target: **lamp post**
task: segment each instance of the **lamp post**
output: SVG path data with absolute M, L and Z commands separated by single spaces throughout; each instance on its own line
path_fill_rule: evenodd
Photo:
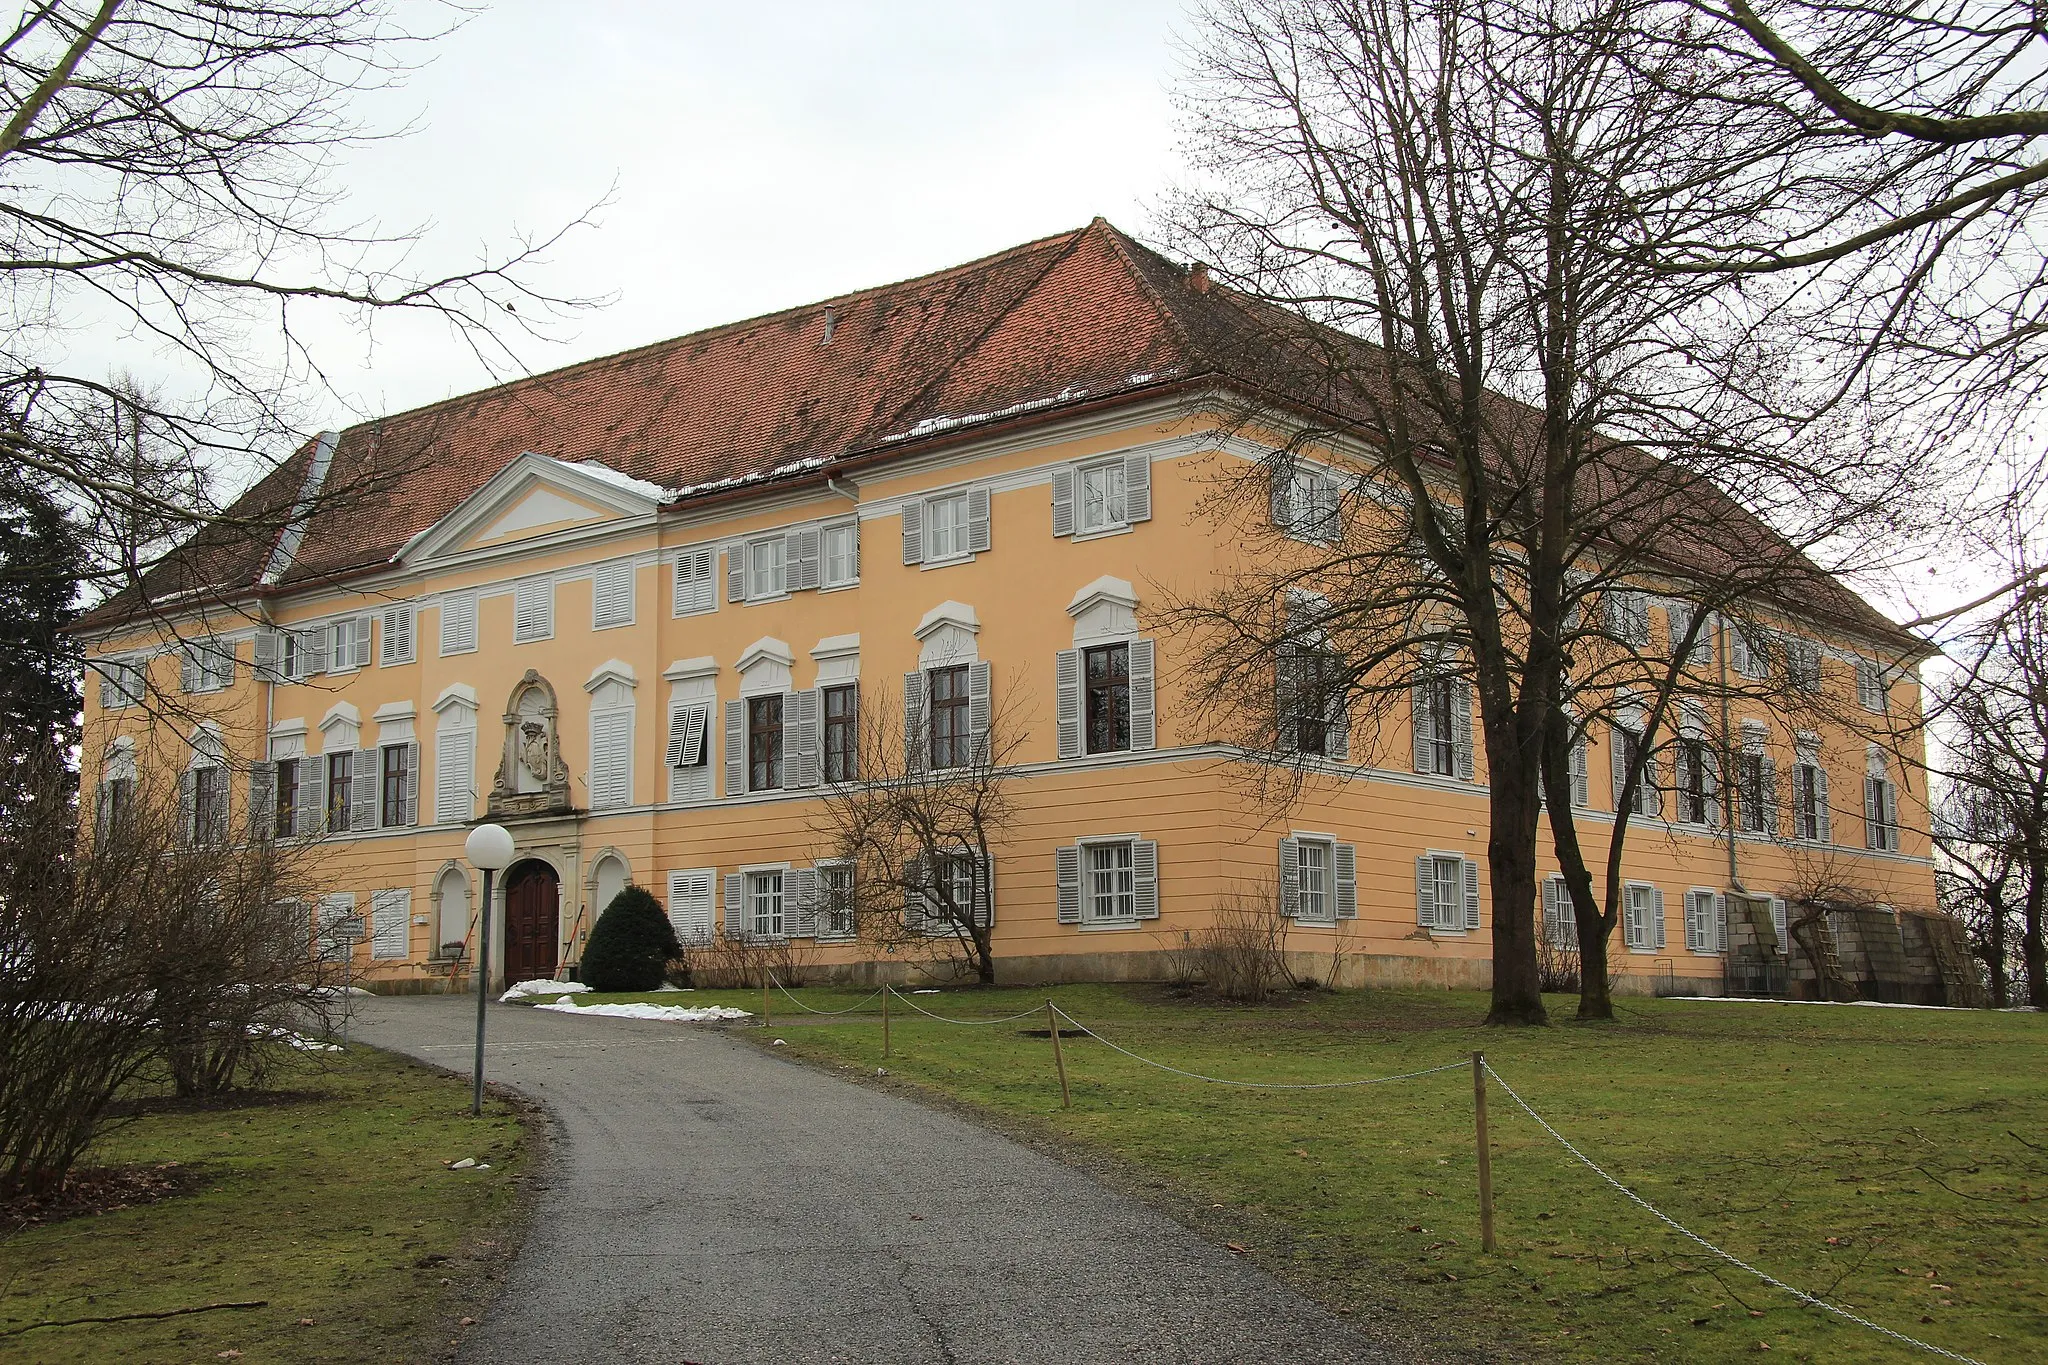
M 477 1003 L 475 1044 L 473 1068 L 473 1115 L 480 1115 L 483 1095 L 486 1010 L 490 986 L 489 971 L 493 909 L 493 874 L 509 865 L 514 853 L 514 841 L 509 831 L 497 824 L 483 824 L 473 830 L 466 840 L 465 851 L 472 864 L 481 871 L 483 876 L 480 946 L 474 969 L 477 977 Z

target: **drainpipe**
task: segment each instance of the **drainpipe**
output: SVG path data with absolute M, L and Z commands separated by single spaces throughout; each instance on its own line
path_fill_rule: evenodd
M 840 486 L 835 476 L 828 476 L 825 481 L 826 488 L 834 494 L 845 498 L 857 504 L 859 500 L 857 488 L 851 490 Z
M 1729 883 L 1732 889 L 1746 896 L 1749 894 L 1741 881 L 1738 858 L 1738 847 L 1733 807 L 1734 786 L 1727 781 L 1728 767 L 1724 757 L 1733 755 L 1729 694 L 1728 623 L 1717 615 L 1716 649 L 1720 683 L 1720 702 L 1723 754 L 1723 808 Z

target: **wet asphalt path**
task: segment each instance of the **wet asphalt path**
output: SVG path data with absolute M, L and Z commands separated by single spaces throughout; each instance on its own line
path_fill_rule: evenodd
M 1309 1365 L 1434 1359 L 1434 1351 L 1378 1341 L 1164 1216 L 1025 1146 L 950 1115 L 777 1058 L 755 1045 L 700 1026 L 563 1017 L 522 1007 L 491 1007 L 486 1075 L 545 1102 L 555 1118 L 556 1145 L 529 1235 L 499 1299 L 463 1350 L 463 1362 L 698 1362 L 702 1365 L 858 1362 L 862 1365 L 1150 1365 L 1179 1362 Z M 363 1001 L 360 1037 L 468 1074 L 474 1001 L 445 996 Z

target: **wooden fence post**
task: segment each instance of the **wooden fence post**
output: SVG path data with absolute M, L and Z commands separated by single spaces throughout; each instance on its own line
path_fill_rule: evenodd
M 1059 1081 L 1063 1108 L 1070 1108 L 1070 1095 L 1066 1071 L 1064 1067 L 1057 1013 L 1053 1003 L 1049 998 L 1046 1003 L 1049 1035 Z
M 891 987 L 886 982 L 882 990 L 882 1023 L 883 1055 L 885 1060 L 890 1057 L 891 1039 L 890 1006 Z
M 1495 1251 L 1494 1216 L 1484 1055 L 1480 1050 L 1472 1053 L 1480 1223 L 1483 1252 L 1490 1254 Z

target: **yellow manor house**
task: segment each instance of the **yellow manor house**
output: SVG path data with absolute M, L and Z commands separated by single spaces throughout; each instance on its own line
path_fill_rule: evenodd
M 1230 771 L 1246 762 L 1191 710 L 1175 640 L 1152 625 L 1162 590 L 1193 591 L 1245 552 L 1203 509 L 1219 463 L 1260 460 L 1245 438 L 1221 434 L 1211 397 L 1232 385 L 1222 352 L 1249 305 L 1101 222 L 945 271 L 649 346 L 318 437 L 149 580 L 150 611 L 102 609 L 84 626 L 96 681 L 88 690 L 82 764 L 99 819 L 148 779 L 176 774 L 187 837 L 322 836 L 323 915 L 361 916 L 360 979 L 378 990 L 446 990 L 471 982 L 480 890 L 461 854 L 468 827 L 486 817 L 508 825 L 520 849 L 495 909 L 493 978 L 544 978 L 574 965 L 597 913 L 628 882 L 654 890 L 687 942 L 725 932 L 809 940 L 820 968 L 857 977 L 902 970 L 834 911 L 845 874 L 819 845 L 820 793 L 856 775 L 861 718 L 886 697 L 924 763 L 955 762 L 998 715 L 1018 724 L 1010 819 L 986 873 L 995 966 L 1004 981 L 1153 977 L 1238 887 L 1276 887 L 1296 973 L 1331 982 L 1484 986 L 1491 977 L 1484 771 L 1465 694 L 1448 690 L 1423 728 L 1354 762 L 1346 726 L 1325 737 L 1326 775 L 1283 811 L 1253 803 Z M 1732 806 L 1654 791 L 1633 824 L 1614 960 L 1623 990 L 1787 989 L 1785 915 L 1817 850 L 1866 897 L 1823 918 L 1840 975 L 1935 1000 L 1957 989 L 1935 904 L 1922 781 L 1860 738 L 1794 732 L 1737 714 L 1743 769 L 1769 797 Z M 1844 590 L 1802 628 L 1822 685 L 1854 690 L 1873 713 L 1918 717 L 1919 689 L 1885 621 Z M 1333 474 L 1305 456 L 1273 508 L 1316 507 Z M 1614 805 L 1606 781 L 1574 784 L 1588 838 L 1599 839 Z M 1765 897 L 1775 915 L 1728 913 L 1731 887 Z M 1544 894 L 1548 933 L 1563 937 L 1554 884 Z M 1642 643 L 1659 598 L 1645 587 Z M 1767 960 L 1728 967 L 1741 945 Z

